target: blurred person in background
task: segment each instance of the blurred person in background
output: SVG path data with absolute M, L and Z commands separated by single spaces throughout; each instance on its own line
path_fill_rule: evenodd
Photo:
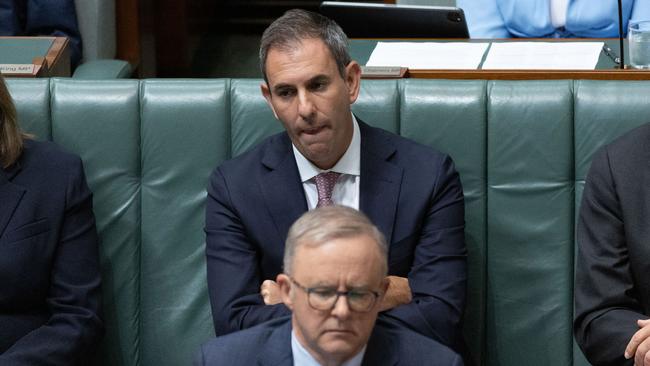
M 618 12 L 617 0 L 602 0 L 598 1 L 590 0 L 457 0 L 457 6 L 464 10 L 471 38 L 613 38 L 619 36 Z M 623 28 L 626 33 L 629 21 L 650 20 L 650 0 L 622 0 L 623 16 Z

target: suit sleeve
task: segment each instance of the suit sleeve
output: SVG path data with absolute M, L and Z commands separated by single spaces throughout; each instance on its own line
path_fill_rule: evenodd
M 415 250 L 413 264 L 408 276 L 413 298 L 412 302 L 383 313 L 386 317 L 395 318 L 412 329 L 426 336 L 434 339 L 458 351 L 461 332 L 461 319 L 465 306 L 466 296 L 467 256 L 464 238 L 464 201 L 460 179 L 450 158 L 446 155 L 441 164 L 423 224 L 419 240 Z
M 217 168 L 210 179 L 206 209 L 206 248 L 208 287 L 216 336 L 244 329 L 281 316 L 291 314 L 283 304 L 273 305 L 265 305 L 259 291 L 262 280 L 260 273 L 260 256 L 259 249 L 247 235 L 245 227 L 231 201 L 227 181 Z
M 612 175 L 607 150 L 603 149 L 595 155 L 585 186 L 579 215 L 577 232 L 578 254 L 576 262 L 575 311 L 574 329 L 576 340 L 591 363 L 595 365 L 631 365 L 633 360 L 625 360 L 623 356 L 626 345 L 638 328 L 636 324 L 637 319 L 648 318 L 642 314 L 641 306 L 634 294 L 636 290 L 632 280 L 621 208 L 616 192 L 615 182 Z
M 52 261 L 49 292 L 46 301 L 50 314 L 49 320 L 42 326 L 27 334 L 0 356 L 0 365 L 86 365 L 103 334 L 103 324 L 101 319 L 100 276 L 98 248 L 98 240 L 92 208 L 92 195 L 86 184 L 81 161 L 77 159 L 70 175 L 67 188 L 65 212 L 61 224 L 57 229 L 60 231 L 59 238 Z

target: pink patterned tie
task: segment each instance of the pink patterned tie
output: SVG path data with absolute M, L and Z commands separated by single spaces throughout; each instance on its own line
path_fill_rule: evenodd
M 331 198 L 334 187 L 340 174 L 335 172 L 326 172 L 318 175 L 314 178 L 316 183 L 318 194 L 318 202 L 316 207 L 319 207 L 333 205 L 334 203 Z

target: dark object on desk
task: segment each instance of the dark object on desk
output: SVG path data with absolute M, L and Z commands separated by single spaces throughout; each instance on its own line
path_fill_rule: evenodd
M 468 30 L 463 9 L 451 7 L 415 6 L 368 3 L 324 1 L 320 7 L 320 13 L 336 21 L 348 36 L 352 38 L 469 38 Z
M 620 61 L 619 66 L 620 70 L 625 68 L 624 49 L 623 23 L 622 10 L 622 1 L 618 0 L 618 10 L 619 32 L 619 41 Z
M 603 52 L 616 64 L 618 68 L 624 68 L 620 66 L 621 64 L 621 58 L 617 56 L 615 52 L 605 43 L 603 46 Z

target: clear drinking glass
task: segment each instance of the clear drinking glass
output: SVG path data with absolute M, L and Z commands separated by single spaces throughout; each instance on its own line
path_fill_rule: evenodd
M 650 21 L 629 22 L 628 39 L 630 62 L 630 66 L 637 69 L 650 69 Z

